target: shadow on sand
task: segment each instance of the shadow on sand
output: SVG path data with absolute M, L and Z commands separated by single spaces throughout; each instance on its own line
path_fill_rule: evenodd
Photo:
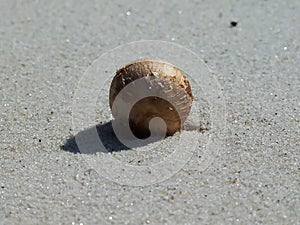
M 86 129 L 80 132 L 74 136 L 67 139 L 65 143 L 61 147 L 62 150 L 74 153 L 85 154 L 94 154 L 98 152 L 103 152 L 105 153 L 114 152 L 131 149 L 122 143 L 117 137 L 113 129 L 112 125 L 112 121 L 106 123 L 97 125 Z M 184 130 L 198 130 L 199 132 L 199 127 L 192 125 L 188 125 L 184 127 Z M 131 147 L 139 147 L 143 146 L 142 142 L 136 141 L 138 142 L 133 142 L 137 145 Z M 78 142 L 83 145 L 80 147 L 78 146 Z
M 94 132 L 95 128 L 96 128 L 97 134 L 106 150 L 100 149 L 95 152 L 110 152 L 124 150 L 130 149 L 129 148 L 120 142 L 118 138 L 117 138 L 113 129 L 111 121 L 104 124 L 100 124 L 96 125 L 96 127 L 91 127 L 80 132 L 74 136 L 68 139 L 67 140 L 63 146 L 61 146 L 62 149 L 73 153 L 82 153 L 84 152 L 80 151 L 76 141 L 77 137 L 82 136 L 86 136 L 93 132 Z

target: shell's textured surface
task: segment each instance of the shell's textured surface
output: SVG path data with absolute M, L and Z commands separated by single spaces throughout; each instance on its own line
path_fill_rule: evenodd
M 113 115 L 117 120 L 128 120 L 122 113 L 122 108 L 115 107 L 114 110 L 112 106 L 116 97 L 124 87 L 135 80 L 143 78 L 145 81 L 149 89 L 155 89 L 159 92 L 157 96 L 150 96 L 142 99 L 135 103 L 130 111 L 129 122 L 131 129 L 136 136 L 149 136 L 149 123 L 152 118 L 159 117 L 164 120 L 167 126 L 167 135 L 171 135 L 180 130 L 182 125 L 188 116 L 194 99 L 189 82 L 181 70 L 175 66 L 159 59 L 141 59 L 133 62 L 117 70 L 115 77 L 113 79 L 110 87 L 109 100 L 110 107 Z M 128 96 L 135 95 L 135 89 L 130 89 L 128 94 L 121 97 L 124 103 L 129 103 L 130 99 Z M 164 98 L 156 97 L 162 95 L 167 96 Z

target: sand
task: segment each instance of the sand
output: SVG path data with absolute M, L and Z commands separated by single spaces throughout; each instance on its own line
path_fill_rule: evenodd
M 117 3 L 98 1 L 28 1 L 7 1 L 0 2 L 0 64 L 1 68 L 0 97 L 0 166 L 0 224 L 299 224 L 300 198 L 300 117 L 299 32 L 300 10 L 298 1 L 204 1 L 184 3 L 178 1 L 158 2 L 124 1 Z M 91 123 L 74 124 L 74 106 L 75 98 L 85 73 L 101 55 L 121 45 L 140 40 L 156 40 L 174 43 L 189 49 L 202 58 L 204 62 L 189 65 L 190 61 L 183 57 L 178 62 L 195 72 L 198 67 L 209 72 L 205 80 L 200 75 L 195 77 L 194 90 L 199 115 L 192 114 L 183 131 L 172 137 L 145 145 L 138 145 L 128 149 L 114 137 L 110 121 L 112 117 L 108 105 L 109 80 L 113 74 L 109 72 L 95 99 L 98 107 L 90 116 L 89 111 L 82 114 L 78 121 L 84 121 L 92 115 Z M 94 154 L 79 154 L 75 140 L 80 130 L 89 144 L 89 128 L 95 124 L 107 151 Z M 107 57 L 108 68 L 112 70 L 116 64 L 110 65 Z M 216 79 L 212 84 L 205 83 L 208 79 Z M 166 48 L 156 54 L 165 53 Z M 201 95 L 208 90 L 208 96 Z M 144 50 L 142 46 L 137 52 Z

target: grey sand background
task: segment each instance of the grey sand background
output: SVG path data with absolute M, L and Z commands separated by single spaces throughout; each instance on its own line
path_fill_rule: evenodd
M 109 1 L 0 1 L 0 64 L 1 68 L 0 99 L 0 148 L 0 224 L 175 224 L 299 224 L 300 198 L 299 132 L 300 128 L 299 106 L 300 88 L 299 63 L 300 10 L 298 1 L 198 1 L 182 2 L 176 1 L 160 2 L 124 1 L 116 3 Z M 199 170 L 201 155 L 195 153 L 189 163 L 178 173 L 162 183 L 144 187 L 121 186 L 99 175 L 87 164 L 82 155 L 62 150 L 61 146 L 72 136 L 72 98 L 80 78 L 89 65 L 105 51 L 122 44 L 143 39 L 152 39 L 170 41 L 180 44 L 192 50 L 202 57 L 216 75 L 222 88 L 227 110 L 227 130 L 222 140 L 223 147 L 206 171 Z M 135 150 L 112 152 L 115 158 L 137 164 L 141 163 L 140 153 Z M 153 156 L 168 154 L 171 149 L 165 148 L 153 152 Z M 108 107 L 103 99 L 103 115 L 110 119 Z M 238 21 L 237 26 L 231 28 L 230 21 Z

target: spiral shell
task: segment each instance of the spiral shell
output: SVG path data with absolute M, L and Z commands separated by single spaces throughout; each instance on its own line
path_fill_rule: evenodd
M 166 125 L 166 135 L 171 135 L 180 130 L 183 124 L 189 115 L 194 97 L 193 97 L 190 84 L 183 72 L 175 66 L 159 59 L 141 59 L 132 62 L 117 70 L 116 74 L 111 83 L 109 97 L 109 102 L 112 113 L 116 120 L 127 122 L 129 119 L 130 128 L 137 137 L 144 137 L 149 136 L 149 124 L 151 119 L 157 117 L 163 119 Z M 141 99 L 132 106 L 128 119 L 122 112 L 122 104 L 119 106 L 113 107 L 114 102 L 119 93 L 129 84 L 139 79 L 144 79 L 145 82 L 149 90 L 152 90 L 151 96 Z M 121 98 L 123 104 L 130 104 L 131 98 L 129 97 L 135 95 L 136 89 L 129 89 Z M 153 94 L 153 89 L 158 94 Z

